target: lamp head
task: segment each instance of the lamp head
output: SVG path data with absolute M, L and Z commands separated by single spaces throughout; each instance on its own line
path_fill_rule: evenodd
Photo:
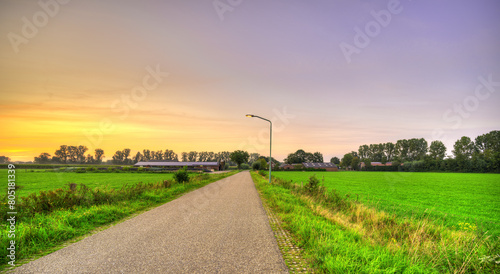
M 245 116 L 250 118 L 255 116 L 251 114 L 248 114 Z

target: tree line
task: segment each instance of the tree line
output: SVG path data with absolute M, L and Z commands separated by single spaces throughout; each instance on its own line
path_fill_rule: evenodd
M 52 154 L 45 152 L 34 158 L 34 162 L 38 164 L 102 164 L 105 152 L 99 148 L 94 150 L 94 154 L 86 153 L 89 149 L 85 146 L 80 146 L 62 145 Z M 132 155 L 130 147 L 125 149 L 116 151 L 110 160 L 114 164 L 122 164 L 127 165 L 134 164 L 141 161 L 179 161 L 179 155 L 172 150 L 168 149 L 162 150 L 154 150 L 144 149 Z M 231 160 L 231 151 L 214 152 L 202 151 L 203 152 L 191 151 L 189 152 L 182 152 L 180 159 L 184 162 L 213 162 L 224 161 L 227 163 L 236 163 Z M 1 156 L 0 161 L 9 162 L 11 158 Z
M 438 139 L 429 144 L 424 138 L 402 139 L 394 143 L 390 142 L 377 144 L 367 144 L 359 146 L 358 151 L 352 151 L 344 155 L 342 159 L 334 157 L 329 161 L 342 167 L 357 170 L 361 169 L 363 163 L 363 170 L 410 171 L 440 171 L 463 172 L 500 172 L 500 131 L 491 131 L 491 132 L 478 136 L 473 140 L 465 135 L 456 141 L 452 149 L 453 156 L 446 156 L 447 147 Z M 240 167 L 247 168 L 257 162 L 260 168 L 267 169 L 269 158 L 258 154 L 239 150 L 231 152 L 227 151 L 218 152 L 198 151 L 183 152 L 179 155 L 170 149 L 160 150 L 153 150 L 145 149 L 138 151 L 135 155 L 131 155 L 131 149 L 127 148 L 121 150 L 117 150 L 112 157 L 111 163 L 128 165 L 143 161 L 170 161 L 197 162 L 217 162 L 222 161 Z M 99 148 L 94 150 L 93 154 L 88 153 L 88 148 L 84 146 L 61 145 L 52 155 L 45 152 L 34 158 L 35 163 L 42 164 L 102 164 L 105 152 Z M 301 149 L 289 154 L 283 161 L 288 164 L 307 163 L 323 163 L 323 155 L 319 152 L 308 152 Z M 384 164 L 391 162 L 391 166 L 371 166 L 371 162 L 380 162 Z M 10 158 L 0 155 L 0 162 L 9 163 Z M 272 161 L 277 165 L 281 163 L 272 157 Z
M 69 164 L 78 163 L 99 164 L 101 163 L 105 152 L 101 149 L 95 149 L 94 155 L 89 154 L 85 155 L 88 150 L 87 146 L 81 146 L 61 145 L 59 149 L 55 151 L 53 156 L 50 154 L 45 152 L 40 154 L 38 157 L 34 157 L 34 163 L 45 164 L 51 163 L 58 164 Z
M 331 159 L 331 162 L 337 162 L 343 167 L 357 170 L 361 169 L 361 164 L 363 161 L 365 170 L 424 171 L 479 172 L 500 172 L 500 131 L 493 131 L 476 137 L 474 141 L 465 135 L 455 142 L 452 152 L 453 157 L 446 157 L 446 146 L 439 140 L 432 141 L 429 146 L 426 140 L 422 138 L 406 139 L 399 140 L 395 143 L 385 143 L 365 145 L 361 145 L 358 150 L 345 154 L 341 161 L 335 157 Z M 370 162 L 380 162 L 384 164 L 391 161 L 391 167 L 372 167 Z
M 315 153 L 307 152 L 303 151 L 305 150 L 300 149 L 295 152 L 290 154 L 284 159 L 284 163 L 289 164 L 313 163 L 323 163 L 323 155 L 319 152 L 313 152 Z

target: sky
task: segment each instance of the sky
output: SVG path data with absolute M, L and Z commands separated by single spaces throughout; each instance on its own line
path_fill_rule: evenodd
M 158 150 L 171 149 L 180 155 L 184 151 L 233 151 L 238 149 L 269 155 L 269 123 L 244 114 L 255 114 L 273 121 L 273 157 L 281 161 L 290 153 L 299 149 L 323 153 L 325 161 L 342 156 L 364 144 L 395 142 L 400 139 L 421 138 L 444 141 L 450 155 L 455 141 L 462 136 L 474 137 L 500 128 L 500 2 L 496 0 L 461 1 L 361 0 L 312 1 L 276 0 L 133 1 L 129 0 L 90 1 L 72 0 L 0 0 L 0 153 L 16 161 L 30 161 L 42 152 L 53 153 L 61 145 L 86 145 L 90 151 L 101 147 L 109 160 L 115 151 L 130 148 L 133 153 L 142 149 Z

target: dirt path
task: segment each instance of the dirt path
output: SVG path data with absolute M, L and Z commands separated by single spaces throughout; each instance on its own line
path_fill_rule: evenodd
M 89 237 L 46 256 L 15 269 L 19 273 L 186 273 L 212 272 L 225 273 L 275 273 L 288 271 L 278 247 L 256 189 L 248 172 L 242 172 L 209 185 L 187 194 L 173 201 Z

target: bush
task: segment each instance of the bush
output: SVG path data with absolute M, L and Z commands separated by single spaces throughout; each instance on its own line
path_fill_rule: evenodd
M 244 163 L 243 162 L 240 166 L 241 169 L 250 169 L 250 166 L 248 164 Z
M 317 192 L 320 186 L 320 182 L 318 178 L 316 178 L 316 175 L 312 175 L 314 176 L 310 176 L 309 179 L 308 183 L 305 185 L 305 189 L 310 193 L 314 193 Z
M 125 171 L 130 171 L 130 167 L 123 167 L 122 170 Z
M 86 169 L 84 168 L 78 168 L 74 171 L 77 173 L 86 173 Z
M 189 182 L 189 175 L 187 171 L 187 167 L 183 167 L 185 168 L 180 169 L 174 173 L 174 178 L 177 183 L 180 183 Z
M 252 169 L 255 170 L 260 170 L 261 166 L 259 161 L 258 163 L 257 161 L 252 164 Z

